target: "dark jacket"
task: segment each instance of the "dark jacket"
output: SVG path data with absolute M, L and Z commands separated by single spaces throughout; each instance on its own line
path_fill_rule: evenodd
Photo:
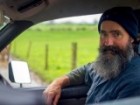
M 125 98 L 136 96 L 140 96 L 140 57 L 138 56 L 136 56 L 132 58 L 131 62 L 128 62 L 125 66 L 120 74 L 115 78 L 110 80 L 106 80 L 101 77 L 97 74 L 95 72 L 93 65 L 93 63 L 90 63 L 84 66 L 73 71 L 69 74 L 68 75 L 70 79 L 70 83 L 73 85 L 77 85 L 82 83 L 86 83 L 90 88 L 87 94 L 87 97 L 86 104 L 91 104 L 100 102 L 113 100 Z

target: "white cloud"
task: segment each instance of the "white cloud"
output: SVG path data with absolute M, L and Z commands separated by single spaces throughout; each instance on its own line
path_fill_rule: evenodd
M 102 14 L 99 14 L 95 15 L 91 15 L 81 16 L 71 17 L 58 19 L 53 21 L 53 22 L 58 23 L 68 22 L 79 23 L 83 22 L 86 23 L 93 23 L 94 20 L 97 20 L 98 21 L 101 15 Z

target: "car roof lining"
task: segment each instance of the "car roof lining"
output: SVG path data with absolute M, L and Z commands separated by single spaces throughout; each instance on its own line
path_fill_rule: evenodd
M 140 1 L 138 0 L 126 0 L 128 1 L 122 0 L 0 0 L 0 8 L 4 11 L 7 16 L 10 16 L 11 20 L 16 21 L 22 20 L 31 21 L 35 24 L 41 22 L 56 19 L 67 17 L 78 16 L 89 15 L 94 14 L 98 14 L 103 12 L 108 9 L 112 7 L 119 6 L 129 6 L 135 9 L 140 9 Z M 35 5 L 34 8 L 32 6 L 37 3 L 39 5 Z M 30 4 L 33 3 L 33 5 Z M 28 7 L 31 6 L 30 8 Z
M 50 3 L 44 10 L 37 14 L 33 17 L 29 17 L 28 19 L 33 21 L 34 22 L 38 23 L 38 22 L 42 21 L 55 19 L 65 17 L 78 16 L 82 15 L 97 14 L 101 13 L 107 9 L 112 8 L 110 7 L 121 6 L 130 6 L 134 8 L 134 9 L 138 9 L 140 8 L 139 3 L 140 5 L 140 1 L 136 0 L 127 0 L 127 2 L 126 2 L 123 0 L 97 0 L 99 1 L 95 0 L 52 0 L 56 2 L 51 4 L 51 1 Z
M 2 8 L 6 8 L 5 11 L 7 15 L 12 16 L 10 17 L 14 20 L 26 20 L 31 21 L 34 23 L 38 23 L 44 21 L 61 18 L 65 17 L 78 16 L 83 15 L 96 14 L 101 13 L 107 9 L 117 6 L 130 6 L 134 8 L 135 9 L 139 9 L 140 7 L 140 1 L 138 0 L 127 0 L 127 2 L 124 0 L 1 0 L 0 3 L 1 4 L 0 7 Z M 30 8 L 27 6 L 31 3 L 35 1 L 42 1 L 42 4 L 39 5 L 39 4 L 35 6 L 37 8 Z M 16 9 L 23 8 L 23 6 L 26 11 L 21 12 Z M 28 7 L 27 10 L 26 9 L 25 7 Z M 14 8 L 13 10 L 12 12 L 12 8 Z

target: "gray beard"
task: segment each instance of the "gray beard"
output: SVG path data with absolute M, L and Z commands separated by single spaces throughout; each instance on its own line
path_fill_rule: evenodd
M 99 49 L 99 55 L 97 59 L 97 60 L 94 65 L 94 69 L 98 75 L 104 78 L 105 79 L 109 80 L 118 76 L 122 70 L 122 67 L 124 67 L 126 62 L 130 61 L 134 55 L 134 52 L 132 44 L 129 44 L 125 50 L 124 49 L 123 54 L 112 54 L 110 58 L 107 54 L 104 54 L 101 50 L 102 48 Z M 120 52 L 122 52 L 121 50 Z

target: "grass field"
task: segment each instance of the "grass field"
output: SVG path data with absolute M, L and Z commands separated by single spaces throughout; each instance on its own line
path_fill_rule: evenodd
M 53 25 L 49 24 L 40 24 L 33 27 L 32 27 L 20 35 L 12 44 L 12 46 L 11 53 L 15 56 L 23 60 L 27 61 L 31 69 L 39 75 L 44 81 L 51 82 L 53 79 L 65 74 L 71 71 L 71 55 L 72 57 L 71 44 L 73 42 L 77 42 L 78 46 L 77 67 L 78 67 L 94 60 L 95 60 L 98 54 L 98 40 L 99 36 L 97 30 L 97 26 L 95 25 L 88 25 L 82 24 L 84 25 L 62 24 Z M 47 71 L 45 68 L 45 49 L 46 43 L 49 47 L 49 68 Z M 30 51 L 29 57 L 27 57 L 27 52 L 29 45 L 29 43 L 33 43 L 32 44 Z

